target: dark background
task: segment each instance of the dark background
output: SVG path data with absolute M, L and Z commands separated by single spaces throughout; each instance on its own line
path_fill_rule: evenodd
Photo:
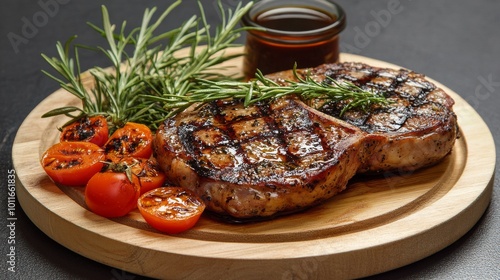
M 479 113 L 497 140 L 500 136 L 499 111 L 500 97 L 500 1 L 489 0 L 471 1 L 444 0 L 358 1 L 338 0 L 347 13 L 348 24 L 341 36 L 342 51 L 358 54 L 396 64 L 422 73 L 442 83 L 465 98 Z M 41 73 L 41 69 L 49 69 L 39 53 L 55 56 L 55 41 L 64 41 L 73 35 L 78 34 L 78 41 L 90 45 L 102 44 L 102 39 L 87 26 L 86 22 L 101 24 L 100 4 L 105 4 L 110 12 L 112 22 L 119 23 L 126 19 L 129 27 L 138 26 L 145 7 L 157 6 L 161 12 L 173 1 L 110 1 L 44 0 L 38 1 L 16 0 L 3 0 L 0 5 L 0 172 L 0 219 L 6 225 L 7 209 L 7 172 L 13 169 L 11 154 L 12 145 L 17 129 L 30 111 L 42 100 L 57 89 L 58 85 Z M 499 182 L 495 179 L 493 197 L 490 205 L 481 219 L 468 233 L 452 245 L 433 255 L 413 264 L 373 277 L 373 279 L 399 278 L 408 279 L 500 279 L 500 223 Z M 6 272 L 8 227 L 1 226 L 0 275 L 5 275 L 10 279 L 142 279 L 145 278 L 102 265 L 72 252 L 49 238 L 31 222 L 18 205 L 16 209 L 16 273 Z M 198 11 L 194 0 L 185 0 L 160 29 L 165 31 L 178 26 L 180 22 Z M 81 55 L 84 69 L 97 65 L 108 66 L 106 59 L 99 55 L 87 53 Z M 215 0 L 203 1 L 211 23 L 217 24 L 220 19 L 215 9 Z M 38 25 L 23 36 L 23 27 L 27 20 Z M 12 43 L 12 33 L 24 37 L 23 42 Z M 234 7 L 238 1 L 223 0 L 224 7 Z M 48 3 L 53 4 L 47 13 L 44 8 Z

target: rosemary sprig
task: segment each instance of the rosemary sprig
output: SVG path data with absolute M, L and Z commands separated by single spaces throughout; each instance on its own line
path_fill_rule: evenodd
M 309 75 L 306 73 L 305 78 L 299 77 L 294 68 L 294 74 L 298 82 L 292 82 L 291 86 L 295 87 L 303 100 L 323 99 L 329 102 L 337 102 L 346 101 L 339 114 L 340 117 L 347 111 L 356 108 L 366 111 L 373 105 L 376 104 L 383 106 L 389 105 L 392 102 L 386 98 L 383 93 L 378 93 L 367 91 L 348 81 L 338 81 L 328 77 L 321 83 L 315 80 Z
M 141 26 L 125 33 L 126 21 L 116 32 L 116 26 L 111 24 L 106 6 L 102 6 L 103 28 L 90 24 L 92 28 L 106 38 L 108 47 L 74 46 L 74 55 L 70 55 L 70 47 L 73 37 L 63 47 L 61 43 L 57 42 L 58 57 L 52 58 L 42 54 L 42 56 L 59 75 L 43 72 L 56 81 L 65 89 L 82 101 L 82 108 L 68 106 L 54 109 L 42 116 L 49 117 L 57 115 L 65 115 L 71 118 L 69 123 L 82 116 L 99 114 L 106 116 L 112 130 L 130 121 L 143 123 L 153 128 L 168 114 L 156 101 L 143 96 L 165 94 L 184 95 L 192 90 L 191 81 L 197 78 L 214 79 L 232 79 L 221 75 L 216 70 L 217 65 L 235 57 L 224 53 L 225 49 L 235 46 L 234 42 L 246 28 L 236 28 L 242 16 L 249 10 L 253 3 L 251 2 L 244 6 L 239 3 L 234 12 L 229 9 L 226 13 L 219 0 L 219 7 L 223 22 L 212 35 L 210 26 L 207 22 L 201 1 L 198 1 L 201 17 L 194 15 L 175 29 L 155 36 L 155 31 L 172 11 L 183 1 L 179 0 L 169 6 L 156 21 L 152 21 L 156 8 L 145 10 Z M 112 71 L 96 67 L 89 70 L 95 84 L 90 90 L 82 84 L 78 52 L 80 48 L 97 50 L 110 60 Z M 177 55 L 178 51 L 186 47 L 191 49 L 185 57 Z M 129 54 L 125 47 L 133 45 L 133 51 Z
M 221 74 L 217 66 L 226 61 L 242 55 L 243 54 L 231 55 L 226 55 L 224 51 L 228 48 L 238 46 L 233 42 L 241 36 L 241 32 L 249 28 L 243 27 L 237 27 L 243 15 L 248 11 L 252 4 L 250 3 L 243 7 L 240 2 L 236 7 L 234 13 L 230 9 L 226 12 L 223 8 L 221 2 L 218 2 L 219 13 L 222 19 L 222 23 L 218 26 L 214 35 L 212 35 L 208 32 L 203 32 L 204 36 L 199 36 L 195 37 L 187 56 L 175 56 L 181 61 L 188 61 L 183 65 L 179 65 L 175 64 L 168 67 L 153 67 L 156 72 L 152 72 L 150 77 L 146 80 L 149 86 L 149 91 L 145 92 L 141 97 L 149 103 L 154 103 L 161 107 L 156 112 L 160 112 L 154 121 L 158 124 L 167 117 L 175 114 L 188 107 L 191 102 L 183 105 L 177 102 L 179 99 L 183 99 L 199 89 L 195 80 L 239 80 L 239 77 L 225 76 Z M 202 27 L 198 30 L 207 31 L 211 28 L 207 21 L 202 5 L 199 3 L 201 15 L 200 26 Z
M 59 73 L 62 78 L 57 77 L 44 70 L 42 72 L 59 83 L 61 87 L 78 98 L 82 101 L 82 108 L 71 106 L 55 109 L 43 115 L 43 117 L 49 117 L 62 114 L 75 119 L 79 117 L 86 112 L 95 112 L 95 105 L 86 88 L 81 81 L 80 69 L 80 65 L 78 57 L 78 50 L 75 48 L 75 55 L 76 59 L 75 61 L 68 55 L 71 42 L 77 37 L 75 35 L 68 40 L 64 46 L 59 41 L 56 45 L 57 51 L 59 58 L 51 58 L 42 53 L 42 56 L 49 64 L 54 69 Z M 71 114 L 78 111 L 79 115 L 73 115 Z M 97 100 L 99 98 L 93 98 Z
M 328 78 L 324 82 L 319 82 L 313 79 L 310 75 L 306 73 L 305 78 L 299 76 L 295 67 L 293 71 L 296 80 L 287 81 L 281 85 L 272 80 L 267 78 L 259 71 L 256 74 L 256 79 L 247 82 L 233 81 L 215 81 L 199 79 L 196 82 L 193 91 L 186 95 L 179 96 L 173 95 L 165 95 L 162 97 L 149 97 L 164 104 L 166 110 L 178 109 L 182 110 L 196 103 L 203 103 L 223 99 L 234 98 L 243 100 L 244 106 L 248 106 L 258 102 L 282 97 L 288 95 L 297 95 L 303 100 L 323 99 L 326 101 L 335 102 L 346 101 L 339 115 L 341 116 L 348 110 L 355 108 L 359 108 L 363 110 L 368 110 L 372 104 L 378 104 L 382 106 L 388 105 L 391 102 L 381 94 L 378 94 L 364 90 L 350 82 L 346 81 L 338 81 Z

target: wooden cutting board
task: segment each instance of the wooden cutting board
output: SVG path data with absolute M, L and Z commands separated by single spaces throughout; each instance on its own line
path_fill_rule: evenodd
M 356 278 L 379 273 L 409 264 L 437 252 L 463 236 L 479 219 L 488 205 L 491 197 L 495 162 L 495 146 L 489 129 L 474 109 L 458 95 L 438 82 L 432 81 L 451 95 L 456 102 L 454 109 L 458 117 L 461 134 L 451 154 L 438 165 L 411 173 L 394 173 L 376 177 L 355 177 L 345 192 L 316 207 L 303 212 L 269 221 L 245 224 L 226 224 L 205 215 L 191 231 L 174 236 L 163 234 L 151 229 L 135 211 L 126 217 L 115 219 L 107 219 L 96 215 L 86 209 L 83 197 L 83 188 L 57 187 L 45 174 L 39 163 L 40 155 L 58 139 L 57 129 L 65 120 L 60 118 L 42 119 L 40 115 L 54 108 L 71 104 L 78 105 L 78 101 L 62 89 L 55 92 L 39 104 L 28 116 L 20 127 L 14 142 L 12 155 L 17 177 L 17 197 L 24 211 L 41 230 L 57 242 L 81 255 L 119 269 L 156 278 L 183 279 L 265 279 L 319 278 L 324 279 Z M 392 64 L 352 54 L 341 54 L 341 61 L 358 61 L 381 67 L 402 68 Z M 227 62 L 227 71 L 236 73 L 240 72 L 241 58 Z M 239 47 L 229 52 L 242 52 Z

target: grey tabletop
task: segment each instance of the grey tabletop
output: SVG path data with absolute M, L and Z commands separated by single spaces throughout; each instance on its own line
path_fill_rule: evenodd
M 16 0 L 5 0 L 0 5 L 0 154 L 1 183 L 0 194 L 1 245 L 0 264 L 2 274 L 8 279 L 144 279 L 146 278 L 98 263 L 69 250 L 51 239 L 36 227 L 24 213 L 19 205 L 15 206 L 15 227 L 10 227 L 7 219 L 8 195 L 7 187 L 9 176 L 13 169 L 11 150 L 18 127 L 35 106 L 58 88 L 57 84 L 42 74 L 41 69 L 47 69 L 48 65 L 41 59 L 40 52 L 54 57 L 56 41 L 64 41 L 76 33 L 79 41 L 91 45 L 102 43 L 102 39 L 87 26 L 86 22 L 100 24 L 100 5 L 105 4 L 110 12 L 112 21 L 119 23 L 126 19 L 129 26 L 138 26 L 145 8 L 155 6 L 162 10 L 174 1 L 121 1 L 117 0 L 99 1 L 42 0 L 38 1 Z M 500 99 L 500 2 L 492 0 L 469 1 L 465 0 L 396 0 L 382 1 L 338 0 L 347 13 L 347 27 L 341 35 L 341 51 L 378 59 L 420 72 L 444 84 L 467 100 L 488 125 L 496 141 L 497 150 L 500 137 L 499 109 Z M 370 277 L 374 279 L 500 279 L 500 202 L 500 183 L 495 179 L 492 201 L 482 217 L 473 228 L 457 241 L 444 249 L 426 258 L 401 268 Z M 197 7 L 192 0 L 185 0 L 160 29 L 167 30 L 177 26 L 180 21 L 197 12 Z M 100 56 L 85 53 L 82 60 L 83 69 L 97 65 L 106 66 L 106 61 Z M 221 19 L 215 9 L 216 0 L 203 1 L 206 8 L 209 22 L 216 23 Z M 8 263 L 11 245 L 15 247 L 15 267 Z M 238 1 L 222 0 L 224 7 L 234 7 Z M 305 275 L 296 275 L 299 280 Z

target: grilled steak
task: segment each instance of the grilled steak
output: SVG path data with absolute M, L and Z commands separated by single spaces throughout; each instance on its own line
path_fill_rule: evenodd
M 308 104 L 331 116 L 345 121 L 358 127 L 366 133 L 369 141 L 370 149 L 366 151 L 366 159 L 358 172 L 379 172 L 396 170 L 402 172 L 415 170 L 419 168 L 437 163 L 451 151 L 458 133 L 457 120 L 452 108 L 454 101 L 444 91 L 425 79 L 423 75 L 403 69 L 398 70 L 374 67 L 360 63 L 341 63 L 337 64 L 327 64 L 311 69 L 303 69 L 298 71 L 299 76 L 309 75 L 318 81 L 325 81 L 327 77 L 338 81 L 345 80 L 353 83 L 363 89 L 376 93 L 383 93 L 393 104 L 383 107 L 375 105 L 367 111 L 359 110 L 351 110 L 340 116 L 343 103 L 325 103 L 321 100 L 314 100 Z M 292 71 L 285 71 L 268 76 L 281 83 L 295 79 Z
M 237 100 L 220 100 L 187 110 L 165 121 L 157 132 L 154 143 L 156 157 L 172 183 L 195 191 L 206 202 L 208 210 L 241 219 L 270 216 L 300 210 L 319 203 L 344 190 L 348 182 L 356 173 L 385 171 L 396 169 L 407 171 L 436 163 L 450 152 L 457 135 L 456 118 L 452 110 L 453 100 L 421 75 L 405 70 L 380 69 L 357 63 L 323 65 L 313 69 L 299 70 L 299 75 L 305 75 L 307 70 L 317 81 L 325 81 L 327 76 L 337 79 L 346 79 L 365 89 L 375 92 L 384 92 L 393 102 L 390 106 L 380 107 L 375 106 L 367 111 L 352 110 L 339 117 L 340 108 L 344 104 L 332 103 L 323 104 L 321 100 L 308 101 L 307 105 L 295 97 L 289 97 L 245 107 Z M 293 78 L 291 70 L 268 76 L 282 83 Z
M 359 149 L 363 146 L 364 133 L 355 127 L 312 109 L 294 98 L 282 98 L 273 103 L 244 107 L 241 102 L 227 101 L 220 101 L 207 104 L 196 110 L 184 112 L 166 121 L 156 134 L 155 149 L 159 163 L 163 166 L 172 183 L 191 189 L 204 199 L 208 209 L 238 218 L 265 217 L 278 213 L 295 211 L 319 203 L 341 191 L 345 188 L 349 179 L 356 173 L 361 163 Z

